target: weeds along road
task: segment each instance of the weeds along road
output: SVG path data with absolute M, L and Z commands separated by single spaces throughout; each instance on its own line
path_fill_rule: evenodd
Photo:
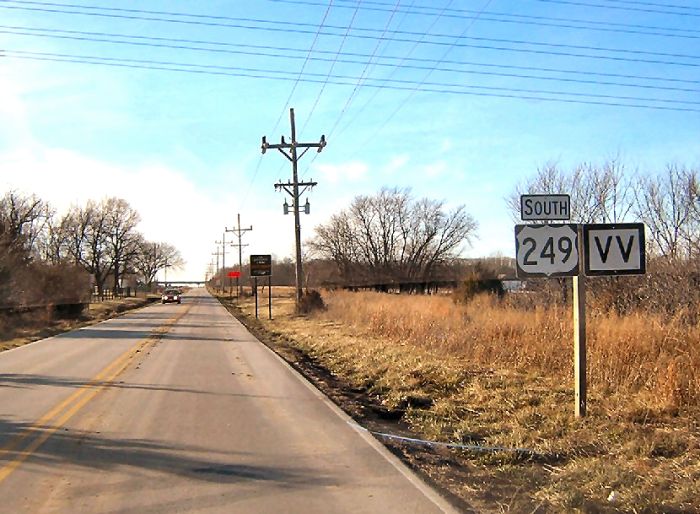
M 0 512 L 52 513 L 295 512 L 313 513 L 350 512 L 412 513 L 449 512 L 451 507 L 407 470 L 373 440 L 357 429 L 328 401 L 257 340 L 211 296 L 201 289 L 191 291 L 182 304 L 157 304 L 96 325 L 0 353 Z

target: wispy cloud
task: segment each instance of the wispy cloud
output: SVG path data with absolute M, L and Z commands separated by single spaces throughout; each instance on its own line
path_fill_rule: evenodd
M 350 161 L 345 163 L 333 164 L 320 164 L 315 166 L 315 169 L 326 179 L 330 182 L 335 183 L 346 181 L 356 182 L 364 178 L 368 171 L 368 167 L 366 163 L 361 161 Z
M 389 163 L 384 166 L 382 170 L 384 174 L 392 175 L 404 169 L 410 160 L 410 156 L 407 154 L 401 154 L 392 157 L 389 162 Z

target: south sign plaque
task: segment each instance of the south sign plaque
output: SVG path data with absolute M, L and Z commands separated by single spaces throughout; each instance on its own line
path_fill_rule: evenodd
M 565 221 L 569 220 L 571 215 L 570 202 L 570 196 L 567 194 L 529 194 L 520 196 L 521 210 L 521 219 L 524 221 Z

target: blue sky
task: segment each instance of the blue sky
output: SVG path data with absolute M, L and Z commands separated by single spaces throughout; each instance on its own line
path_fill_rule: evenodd
M 293 217 L 281 214 L 285 195 L 274 191 L 273 182 L 290 179 L 290 165 L 278 152 L 259 154 L 262 134 L 272 142 L 289 133 L 289 107 L 295 108 L 299 141 L 312 142 L 325 133 L 329 143 L 321 154 L 308 153 L 300 163 L 301 176 L 320 183 L 309 196 L 313 213 L 302 218 L 303 238 L 360 194 L 372 194 L 384 186 L 411 187 L 416 196 L 446 200 L 448 207 L 464 204 L 479 223 L 478 238 L 464 256 L 514 255 L 513 224 L 503 198 L 542 164 L 553 161 L 566 169 L 584 161 L 599 163 L 618 156 L 630 170 L 651 174 L 671 162 L 700 167 L 700 2 L 684 0 L 395 0 L 105 1 L 22 2 L 0 0 L 0 188 L 39 194 L 61 210 L 76 202 L 113 195 L 123 197 L 142 213 L 141 229 L 149 239 L 168 241 L 179 248 L 187 261 L 186 268 L 173 275 L 182 278 L 202 276 L 225 226 L 232 227 L 240 211 L 243 225 L 255 228 L 245 236 L 246 253 L 272 253 L 280 257 L 293 255 Z M 619 105 L 552 102 L 561 99 Z

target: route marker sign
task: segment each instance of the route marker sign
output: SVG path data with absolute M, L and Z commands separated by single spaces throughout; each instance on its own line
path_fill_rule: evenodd
M 645 231 L 643 223 L 618 223 L 616 224 L 588 224 L 583 226 L 584 268 L 586 276 L 625 275 L 644 274 L 646 270 L 645 251 Z
M 558 225 L 515 225 L 516 253 L 516 273 L 518 277 L 555 277 L 576 276 L 579 271 L 578 224 L 560 224 Z
M 524 221 L 532 221 L 569 220 L 571 215 L 570 202 L 570 196 L 567 194 L 528 194 L 520 196 L 521 208 L 521 219 Z
M 250 255 L 250 276 L 253 277 L 267 276 L 271 276 L 272 265 L 271 255 Z

